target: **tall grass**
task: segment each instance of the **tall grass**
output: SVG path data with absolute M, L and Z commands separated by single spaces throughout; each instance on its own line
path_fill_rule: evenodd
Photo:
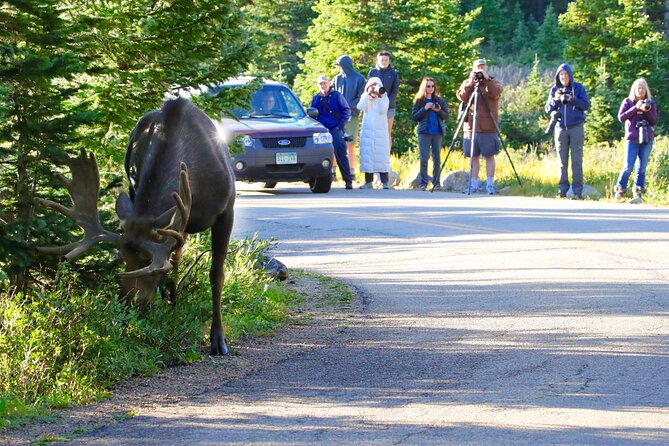
M 496 157 L 496 171 L 495 182 L 498 189 L 509 186 L 509 194 L 514 195 L 552 197 L 556 194 L 559 175 L 557 158 L 554 151 L 544 156 L 519 151 L 508 147 L 508 152 L 523 186 L 518 185 L 512 166 L 504 150 Z M 584 182 L 599 191 L 604 199 L 613 199 L 613 190 L 624 161 L 624 142 L 620 140 L 611 144 L 607 142 L 584 146 Z M 655 138 L 653 149 L 647 172 L 646 186 L 648 190 L 644 197 L 645 202 L 658 205 L 669 205 L 669 137 L 661 136 Z M 399 174 L 403 185 L 414 178 L 419 172 L 418 154 L 411 150 L 407 155 L 399 156 L 392 154 L 391 159 L 391 169 Z M 464 158 L 461 150 L 453 150 L 444 169 L 443 173 L 455 170 L 469 170 L 469 159 Z M 432 160 L 430 160 L 427 173 L 432 173 Z M 447 153 L 447 148 L 441 152 L 442 162 Z M 484 161 L 482 161 L 481 176 L 485 175 Z
M 0 427 L 18 422 L 22 416 L 34 415 L 46 408 L 83 402 L 106 395 L 110 386 L 131 376 L 150 374 L 170 364 L 191 362 L 200 359 L 208 343 L 206 337 L 211 319 L 211 293 L 209 285 L 209 236 L 200 236 L 191 240 L 183 258 L 178 300 L 174 308 L 159 297 L 144 315 L 119 303 L 116 278 L 113 272 L 98 277 L 94 287 L 82 278 L 82 274 L 73 264 L 61 263 L 53 281 L 33 289 L 30 293 L 0 296 Z M 263 256 L 275 243 L 255 238 L 232 242 L 226 264 L 226 278 L 223 300 L 226 337 L 230 342 L 242 336 L 267 333 L 286 320 L 287 309 L 298 299 L 296 294 L 271 279 L 262 268 Z

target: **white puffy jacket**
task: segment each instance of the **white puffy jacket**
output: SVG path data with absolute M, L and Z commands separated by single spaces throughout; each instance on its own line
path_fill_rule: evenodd
M 360 171 L 365 173 L 386 172 L 390 172 L 390 139 L 388 131 L 388 126 L 387 113 L 389 105 L 389 99 L 387 93 L 375 98 L 371 97 L 368 92 L 370 86 L 375 84 L 380 87 L 382 85 L 381 80 L 377 77 L 372 77 L 367 82 L 365 89 L 356 107 L 363 112 L 360 137 L 359 141 L 360 149 Z

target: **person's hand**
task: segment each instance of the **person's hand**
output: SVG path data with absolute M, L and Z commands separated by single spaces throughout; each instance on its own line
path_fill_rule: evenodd
M 433 103 L 433 110 L 436 112 L 438 112 L 441 108 L 439 104 L 437 103 Z
M 556 101 L 561 102 L 562 102 L 563 93 L 562 93 L 561 89 L 557 89 L 556 94 L 555 92 L 555 97 Z
M 435 104 L 431 102 L 427 102 L 429 103 L 426 103 L 424 108 L 427 110 L 433 109 L 435 105 Z
M 638 110 L 642 110 L 644 102 L 643 100 L 639 100 L 635 105 L 635 106 Z

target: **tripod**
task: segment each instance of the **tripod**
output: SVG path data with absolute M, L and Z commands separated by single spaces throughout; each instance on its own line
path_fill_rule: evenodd
M 484 105 L 490 116 L 495 126 L 496 132 L 510 163 L 519 185 L 523 185 L 517 173 L 499 129 L 497 122 L 492 114 L 491 110 L 487 101 L 480 91 L 481 87 L 480 79 L 477 78 L 474 94 L 470 96 L 469 100 L 460 117 L 450 145 L 447 154 L 438 171 L 438 177 L 443 169 L 452 151 L 460 131 L 468 114 L 468 112 L 473 102 L 474 106 L 470 155 L 470 168 L 468 181 L 467 194 L 471 196 L 471 185 L 474 157 L 474 152 L 476 132 L 476 126 L 478 114 L 478 101 L 482 100 Z M 436 184 L 433 184 L 431 192 L 434 192 Z

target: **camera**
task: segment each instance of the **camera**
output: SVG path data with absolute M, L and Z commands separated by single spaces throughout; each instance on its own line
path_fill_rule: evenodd
M 636 127 L 638 130 L 638 140 L 639 144 L 644 144 L 648 143 L 649 139 L 649 133 L 648 129 L 649 125 L 647 121 L 645 120 L 640 120 L 636 122 Z
M 376 85 L 372 85 L 369 90 L 370 92 L 378 96 L 379 96 L 383 95 L 386 91 L 386 89 L 382 86 Z
M 476 71 L 475 74 L 476 80 L 479 81 L 483 80 L 484 79 L 484 75 L 482 71 Z
M 573 95 L 572 93 L 572 89 L 567 87 L 563 87 L 557 90 L 562 94 L 562 101 L 561 99 L 562 104 L 567 104 L 569 100 L 567 97 L 567 95 Z
M 553 111 L 551 114 L 549 123 L 545 131 L 545 134 L 548 135 L 553 133 L 556 125 L 560 120 L 560 113 L 557 111 Z
M 650 100 L 648 99 L 644 99 L 642 102 L 640 109 L 644 112 L 647 112 L 651 110 L 652 106 L 652 104 Z
M 348 134 L 344 133 L 343 139 L 347 142 L 353 142 L 354 138 L 355 137 L 351 134 Z

